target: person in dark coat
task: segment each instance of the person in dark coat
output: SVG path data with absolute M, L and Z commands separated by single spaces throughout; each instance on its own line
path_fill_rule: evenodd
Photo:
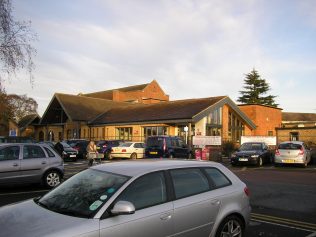
M 60 143 L 62 142 L 57 142 L 54 147 L 54 148 L 62 158 L 63 155 L 64 148 L 63 145 Z

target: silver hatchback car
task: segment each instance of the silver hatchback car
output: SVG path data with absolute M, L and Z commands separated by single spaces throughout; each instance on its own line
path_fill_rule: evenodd
M 311 157 L 311 152 L 309 148 L 301 141 L 287 141 L 279 144 L 277 149 L 275 153 L 275 164 L 276 166 L 284 164 L 292 164 L 300 165 L 305 168 L 310 161 Z
M 27 201 L 21 203 L 0 208 L 0 215 L 1 237 L 21 236 L 26 237 L 80 237 L 148 237 L 177 236 L 181 237 L 238 236 L 244 236 L 244 231 L 248 224 L 250 216 L 249 192 L 245 184 L 229 170 L 220 164 L 211 162 L 171 160 L 132 161 L 116 162 L 95 166 L 81 172 L 69 179 L 41 198 Z
M 63 161 L 56 151 L 46 144 L 24 143 L 19 144 L 17 143 L 4 143 L 0 145 L 0 185 L 6 185 L 30 183 L 41 183 L 51 188 L 56 186 L 60 183 L 64 173 L 64 166 Z

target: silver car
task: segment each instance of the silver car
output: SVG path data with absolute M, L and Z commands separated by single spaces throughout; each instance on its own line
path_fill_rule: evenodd
M 45 144 L 25 143 L 21 144 L 15 143 L 4 143 L 0 145 L 0 185 L 6 185 L 30 183 L 41 183 L 51 188 L 56 186 L 60 183 L 64 173 L 64 166 L 63 161 L 56 151 L 49 146 Z
M 0 208 L 0 237 L 50 237 L 54 236 L 63 237 L 149 237 L 175 236 L 184 237 L 235 236 L 244 236 L 244 231 L 248 224 L 250 216 L 249 192 L 245 184 L 224 166 L 218 163 L 199 161 L 163 160 L 140 160 L 109 163 L 92 167 L 75 175 L 39 199 L 30 200 Z
M 284 164 L 297 164 L 306 167 L 307 165 L 310 161 L 311 157 L 311 153 L 310 151 L 304 143 L 305 142 L 297 141 L 286 141 L 288 142 L 283 142 L 279 144 L 277 149 L 275 153 L 275 164 L 276 166 Z

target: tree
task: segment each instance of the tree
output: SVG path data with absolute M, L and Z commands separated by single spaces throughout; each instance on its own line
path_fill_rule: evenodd
M 276 107 L 279 105 L 275 103 L 275 100 L 276 96 L 269 95 L 267 96 L 262 96 L 265 94 L 270 90 L 270 87 L 266 80 L 261 78 L 257 71 L 254 68 L 250 73 L 246 74 L 246 77 L 244 81 L 245 82 L 244 89 L 246 90 L 239 91 L 242 95 L 236 100 L 244 104 L 258 104 L 271 106 Z
M 34 114 L 38 113 L 37 112 L 38 105 L 36 101 L 32 98 L 25 96 L 27 95 L 21 95 L 11 94 L 7 96 L 8 105 L 9 104 L 13 111 L 13 113 L 11 116 L 11 117 L 15 122 L 19 122 L 21 118 L 22 118 L 27 115 Z
M 9 125 L 9 120 L 12 116 L 13 114 L 13 110 L 10 104 L 8 104 L 8 97 L 5 90 L 2 86 L 0 80 L 0 134 L 1 136 L 6 135 L 7 135 L 9 131 L 9 128 L 8 123 Z
M 36 53 L 36 50 L 32 47 L 30 43 L 36 39 L 36 35 L 32 32 L 30 26 L 31 22 L 21 21 L 15 21 L 12 16 L 12 11 L 11 0 L 0 0 L 0 63 L 1 65 L 0 80 L 10 79 L 12 75 L 16 77 L 16 73 L 22 69 L 25 69 L 28 73 L 30 77 L 30 82 L 33 83 L 33 75 L 32 73 L 34 69 L 33 57 Z

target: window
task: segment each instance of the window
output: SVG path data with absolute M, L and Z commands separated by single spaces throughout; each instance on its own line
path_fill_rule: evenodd
M 143 144 L 141 143 L 135 143 L 134 146 L 134 148 L 144 148 Z
M 3 160 L 15 160 L 19 159 L 20 147 L 18 146 L 9 146 L 11 147 L 6 147 L 0 150 L 0 161 Z
M 232 112 L 229 112 L 228 121 L 228 135 L 231 137 L 232 141 L 240 141 L 241 137 L 244 133 L 244 125 L 240 119 Z
M 164 174 L 161 172 L 155 172 L 141 177 L 136 180 L 124 190 L 118 199 L 119 200 L 129 201 L 129 202 L 133 203 L 136 209 L 137 210 L 156 205 L 166 202 L 167 198 L 165 182 Z
M 299 133 L 297 132 L 290 132 L 290 141 L 298 141 L 299 139 Z
M 175 193 L 176 198 L 178 199 L 197 194 L 207 191 L 209 191 L 209 184 L 207 179 L 203 174 L 200 169 L 196 168 L 191 168 L 193 169 L 179 169 L 170 171 L 174 187 Z
M 221 172 L 218 169 L 214 168 L 206 168 L 205 170 L 207 174 L 214 184 L 215 186 L 215 188 L 225 187 L 226 186 L 231 185 L 231 183 L 229 179 Z
M 45 147 L 44 148 L 46 151 L 49 157 L 55 157 L 54 153 L 49 149 L 50 148 Z
M 25 145 L 23 148 L 23 157 L 24 159 L 37 158 L 44 158 L 46 157 L 44 152 L 39 146 L 29 145 Z
M 268 131 L 268 136 L 273 136 L 273 131 Z
M 131 141 L 132 139 L 132 127 L 119 127 L 121 128 L 116 128 L 116 139 L 126 140 Z
M 143 134 L 145 137 L 152 136 L 163 135 L 167 135 L 168 133 L 168 127 L 162 126 L 160 127 L 143 127 Z

